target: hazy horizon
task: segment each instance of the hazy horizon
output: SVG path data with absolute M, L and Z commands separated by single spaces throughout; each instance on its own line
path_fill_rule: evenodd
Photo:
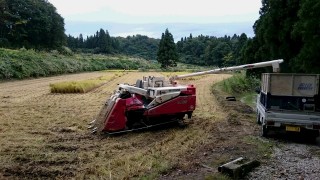
M 245 33 L 250 37 L 254 36 L 252 27 L 254 23 L 259 17 L 259 10 L 261 6 L 261 0 L 245 0 L 247 1 L 227 0 L 222 1 L 214 0 L 191 0 L 187 1 L 177 0 L 163 0 L 159 1 L 139 0 L 92 0 L 88 1 L 84 0 L 49 0 L 57 9 L 58 13 L 65 19 L 65 25 L 66 33 L 76 37 L 81 33 L 84 37 L 95 34 L 95 32 L 101 28 L 109 31 L 111 36 L 118 36 L 125 37 L 129 35 L 133 35 L 140 34 L 155 38 L 161 38 L 161 35 L 167 27 L 177 41 L 182 37 L 189 36 L 191 32 L 193 36 L 204 35 L 220 37 L 225 35 L 229 35 Z
M 88 36 L 93 35 L 101 28 L 108 31 L 111 36 L 116 37 L 125 37 L 139 34 L 141 35 L 145 35 L 152 38 L 161 38 L 161 35 L 167 27 L 172 34 L 173 34 L 175 41 L 179 40 L 183 37 L 189 37 L 190 32 L 194 38 L 199 35 L 210 36 L 222 37 L 226 35 L 231 36 L 234 34 L 240 35 L 241 33 L 245 33 L 249 37 L 253 37 L 254 33 L 252 27 L 251 22 L 225 23 L 215 23 L 209 24 L 197 23 L 162 23 L 164 24 L 157 23 L 135 24 L 118 23 L 108 22 L 77 22 L 71 21 L 66 23 L 66 34 L 71 36 L 77 37 L 82 34 L 85 39 L 87 35 Z

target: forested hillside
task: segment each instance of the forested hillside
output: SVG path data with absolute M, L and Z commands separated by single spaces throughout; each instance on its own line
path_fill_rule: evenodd
M 320 0 L 285 0 L 281 1 L 275 0 L 262 0 L 262 6 L 260 10 L 260 18 L 255 22 L 254 27 L 255 37 L 249 39 L 243 53 L 243 63 L 256 62 L 263 60 L 283 58 L 286 61 L 282 67 L 282 72 L 295 72 L 320 73 L 320 4 Z

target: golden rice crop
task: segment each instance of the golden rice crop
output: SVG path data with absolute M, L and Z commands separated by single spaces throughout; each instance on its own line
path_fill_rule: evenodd
M 84 80 L 80 81 L 69 81 L 50 84 L 50 89 L 51 93 L 85 93 L 90 91 L 96 88 L 101 86 L 107 82 L 108 82 L 118 77 L 120 77 L 125 74 L 123 73 L 125 72 L 118 72 L 111 76 L 102 76 L 95 79 Z

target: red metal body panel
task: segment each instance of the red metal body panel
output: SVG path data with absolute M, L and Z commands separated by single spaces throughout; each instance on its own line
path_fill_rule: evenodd
M 179 96 L 176 98 L 175 98 L 148 110 L 143 114 L 150 117 L 155 116 L 168 115 L 172 115 L 182 113 L 191 112 L 195 110 L 196 100 L 196 96 L 194 95 L 191 95 L 187 96 Z
M 181 91 L 181 94 L 190 95 L 196 95 L 196 89 L 193 85 L 189 85 L 188 84 L 187 89 L 186 91 Z
M 143 101 L 140 99 L 142 98 L 141 95 L 133 94 L 131 98 L 126 99 L 126 109 L 127 111 L 139 109 L 143 109 L 144 108 Z
M 126 125 L 126 118 L 125 114 L 126 108 L 126 99 L 122 99 L 118 98 L 108 117 L 106 118 L 105 125 L 103 131 L 109 131 L 109 132 L 122 130 L 125 129 Z

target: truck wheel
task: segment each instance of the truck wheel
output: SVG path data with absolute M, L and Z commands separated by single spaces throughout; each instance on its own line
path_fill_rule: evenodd
M 260 126 L 261 122 L 260 115 L 257 111 L 257 119 L 256 120 L 257 124 L 259 124 Z
M 306 133 L 306 137 L 307 137 L 309 142 L 314 143 L 315 143 L 317 138 L 319 135 L 319 131 L 317 130 L 308 130 Z
M 268 130 L 266 125 L 264 124 L 262 125 L 261 126 L 261 136 L 264 137 L 268 137 Z

